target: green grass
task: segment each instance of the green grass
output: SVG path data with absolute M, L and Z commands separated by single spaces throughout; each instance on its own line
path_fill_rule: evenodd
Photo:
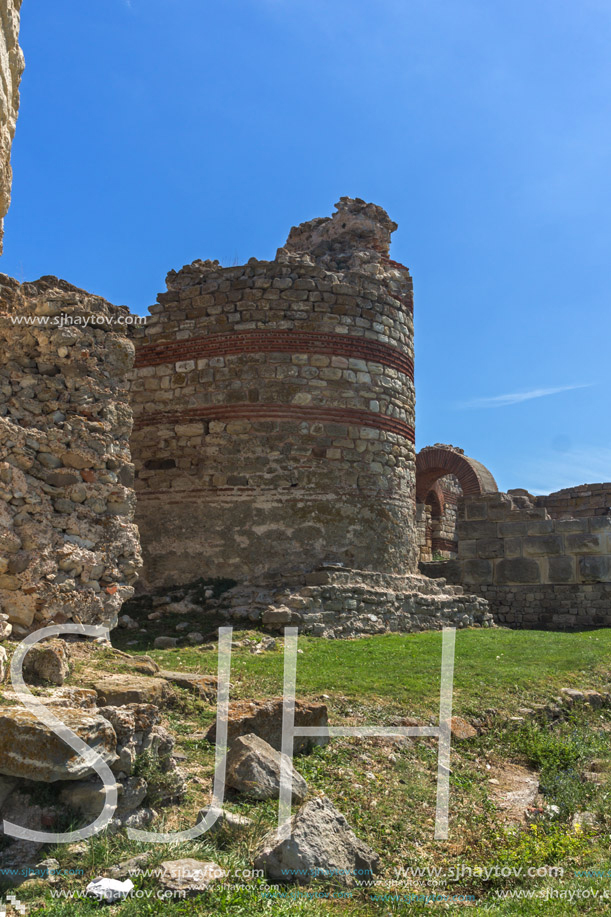
M 458 712 L 477 714 L 486 708 L 498 707 L 508 713 L 531 702 L 554 698 L 562 686 L 600 687 L 608 685 L 611 668 L 611 630 L 565 633 L 495 629 L 458 631 L 456 642 L 454 706 Z M 331 694 L 359 702 L 380 698 L 408 711 L 433 713 L 438 707 L 441 648 L 440 632 L 425 632 L 417 634 L 395 634 L 351 640 L 330 640 L 300 637 L 296 687 L 300 696 Z M 282 689 L 283 655 L 281 649 L 258 656 L 234 648 L 232 655 L 232 681 L 235 685 L 234 698 L 252 696 L 253 691 L 269 696 L 278 696 Z M 128 647 L 133 652 L 147 652 L 165 668 L 182 669 L 216 673 L 216 653 L 189 647 L 166 651 L 154 650 L 145 640 L 136 648 Z M 133 632 L 117 632 L 117 645 L 123 648 Z M 255 633 L 234 631 L 235 640 Z

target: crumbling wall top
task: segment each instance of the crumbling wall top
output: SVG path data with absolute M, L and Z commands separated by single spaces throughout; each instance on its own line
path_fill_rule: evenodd
M 287 251 L 308 252 L 317 257 L 334 252 L 345 252 L 359 250 L 372 250 L 388 257 L 389 252 L 391 233 L 397 229 L 397 224 L 393 222 L 382 207 L 358 198 L 342 197 L 335 205 L 337 212 L 330 217 L 317 218 L 303 223 L 291 229 L 285 247 Z

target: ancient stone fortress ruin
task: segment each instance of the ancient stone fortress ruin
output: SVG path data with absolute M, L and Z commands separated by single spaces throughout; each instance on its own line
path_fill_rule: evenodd
M 290 623 L 313 635 L 338 636 L 478 623 L 563 627 L 610 624 L 611 550 L 610 484 L 534 498 L 523 490 L 501 495 L 489 469 L 451 445 L 414 449 L 413 304 L 410 271 L 389 258 L 390 236 L 395 226 L 381 207 L 342 197 L 334 215 L 294 227 L 274 260 L 227 268 L 201 260 L 172 273 L 146 324 L 133 326 L 129 312 L 52 277 L 22 285 L 2 275 L 0 291 L 0 337 L 4 349 L 0 410 L 0 604 L 4 629 L 20 635 L 48 623 L 72 620 L 114 626 L 121 605 L 135 590 L 162 592 L 203 580 L 233 580 L 236 585 L 208 607 L 229 620 L 278 628 Z
M 330 634 L 430 626 L 451 620 L 465 624 L 484 619 L 485 603 L 417 575 L 419 548 L 416 533 L 415 397 L 413 375 L 413 297 L 409 270 L 389 258 L 390 233 L 397 227 L 379 206 L 342 197 L 334 215 L 294 227 L 273 262 L 250 260 L 245 266 L 222 268 L 217 262 L 196 262 L 168 275 L 168 292 L 160 295 L 147 325 L 135 330 L 136 360 L 129 393 L 135 419 L 131 445 L 136 470 L 137 516 L 145 559 L 140 585 L 148 590 L 215 576 L 238 580 L 239 588 L 224 600 L 229 615 L 298 623 L 312 632 Z

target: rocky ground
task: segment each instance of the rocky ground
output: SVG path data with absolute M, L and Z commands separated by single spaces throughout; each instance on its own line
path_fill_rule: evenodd
M 266 913 L 343 914 L 430 913 L 430 906 L 405 897 L 425 894 L 452 896 L 474 896 L 460 905 L 492 913 L 531 913 L 527 911 L 491 910 L 497 894 L 525 883 L 516 877 L 464 875 L 460 881 L 447 879 L 447 870 L 509 864 L 513 869 L 561 864 L 574 884 L 576 867 L 606 862 L 610 711 L 607 633 L 568 636 L 470 630 L 462 632 L 457 661 L 451 783 L 451 827 L 449 841 L 434 841 L 436 742 L 434 738 L 300 739 L 293 762 L 292 840 L 276 828 L 280 768 L 282 639 L 251 630 L 235 632 L 232 655 L 227 782 L 223 812 L 215 811 L 212 795 L 216 706 L 216 643 L 211 636 L 192 643 L 193 623 L 185 607 L 165 618 L 181 625 L 177 646 L 155 649 L 146 610 L 114 633 L 115 646 L 78 640 L 41 643 L 23 668 L 32 691 L 104 757 L 116 779 L 120 804 L 105 835 L 69 844 L 46 845 L 5 837 L 0 855 L 5 882 L 34 913 L 83 915 L 98 907 L 96 895 L 127 895 L 110 906 L 119 913 Z M 422 725 L 435 723 L 435 674 L 439 659 L 439 634 L 369 637 L 354 641 L 300 640 L 296 721 L 303 725 L 345 724 Z M 7 680 L 2 687 L 0 757 L 2 818 L 40 830 L 64 831 L 91 821 L 103 806 L 100 782 L 77 757 L 21 706 Z M 215 822 L 204 836 L 177 844 L 149 844 L 127 837 L 129 826 L 162 832 L 186 830 L 204 818 Z M 538 887 L 561 887 L 561 880 L 538 878 Z M 52 900 L 61 890 L 83 896 L 73 900 Z M 514 683 L 513 665 L 519 663 L 523 681 Z

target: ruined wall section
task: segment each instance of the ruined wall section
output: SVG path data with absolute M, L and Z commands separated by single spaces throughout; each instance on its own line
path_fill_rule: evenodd
M 141 561 L 134 512 L 133 471 L 128 442 L 132 420 L 127 398 L 126 375 L 133 362 L 134 349 L 124 332 L 128 312 L 51 276 L 23 285 L 5 275 L 0 275 L 0 348 L 4 356 L 0 369 L 0 609 L 18 635 L 49 623 L 70 620 L 113 625 L 123 600 L 130 598 Z
M 552 518 L 579 518 L 597 516 L 604 516 L 611 513 L 611 482 L 604 483 L 585 484 L 561 490 L 547 495 L 534 498 L 537 506 L 544 506 Z
M 12 179 L 11 158 L 11 149 L 14 136 L 19 105 L 19 86 L 24 66 L 24 58 L 18 43 L 21 0 L 0 0 L 0 217 L 0 254 L 2 253 L 3 219 L 8 210 L 10 203 Z
M 487 598 L 498 622 L 529 626 L 571 627 L 581 625 L 611 625 L 611 514 L 577 518 L 552 519 L 544 506 L 537 506 L 529 496 L 498 493 L 465 498 L 458 526 L 461 581 L 469 590 Z
M 251 260 L 244 266 L 223 268 L 216 262 L 197 262 L 167 276 L 168 292 L 160 295 L 146 327 L 136 332 L 137 357 L 130 394 L 135 420 L 132 448 L 137 471 L 138 521 L 142 535 L 145 563 L 143 588 L 191 581 L 198 577 L 226 576 L 238 579 L 291 568 L 308 570 L 323 562 L 339 562 L 353 568 L 405 574 L 416 570 L 412 281 L 406 268 L 388 259 L 388 243 L 394 225 L 380 207 L 343 198 L 335 215 L 295 227 L 274 261 Z

